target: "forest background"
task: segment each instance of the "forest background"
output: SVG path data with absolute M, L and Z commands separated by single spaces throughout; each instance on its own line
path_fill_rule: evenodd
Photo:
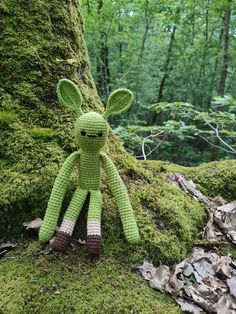
M 135 1 L 110 0 L 104 1 L 91 1 L 83 0 L 81 4 L 85 20 L 85 35 L 91 62 L 93 76 L 100 96 L 105 100 L 110 92 L 116 88 L 124 86 L 129 88 L 135 93 L 135 103 L 127 115 L 123 118 L 113 119 L 113 127 L 124 143 L 127 150 L 133 155 L 140 159 L 153 159 L 168 160 L 179 164 L 191 166 L 208 161 L 234 158 L 236 151 L 235 139 L 236 81 L 236 7 L 231 0 L 218 1 L 214 0 L 198 1 L 194 0 L 184 1 L 155 1 L 151 0 Z

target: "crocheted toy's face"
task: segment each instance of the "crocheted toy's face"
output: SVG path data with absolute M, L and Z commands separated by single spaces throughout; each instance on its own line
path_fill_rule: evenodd
M 105 144 L 108 136 L 108 125 L 107 121 L 103 118 L 103 116 L 95 112 L 90 112 L 88 113 L 82 114 L 77 120 L 75 125 L 76 137 L 78 143 L 81 149 L 85 151 L 97 151 L 101 149 Z
M 118 89 L 111 93 L 108 99 L 106 109 L 103 115 L 93 112 L 86 113 L 84 114 L 81 108 L 82 104 L 82 97 L 80 92 L 77 86 L 71 81 L 67 79 L 61 79 L 57 86 L 57 92 L 59 100 L 62 101 L 65 106 L 73 111 L 77 114 L 78 118 L 75 124 L 76 138 L 81 150 L 92 152 L 99 151 L 105 144 L 107 139 L 108 133 L 108 124 L 107 120 L 110 115 L 116 115 L 120 114 L 128 109 L 131 104 L 133 100 L 133 96 L 132 92 L 127 89 Z

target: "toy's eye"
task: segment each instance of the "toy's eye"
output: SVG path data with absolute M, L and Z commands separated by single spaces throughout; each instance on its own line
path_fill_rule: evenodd
M 104 133 L 100 131 L 99 133 L 98 131 L 98 135 L 100 138 L 103 134 Z
M 84 136 L 86 135 L 86 131 L 85 130 L 81 130 L 80 133 L 83 137 Z

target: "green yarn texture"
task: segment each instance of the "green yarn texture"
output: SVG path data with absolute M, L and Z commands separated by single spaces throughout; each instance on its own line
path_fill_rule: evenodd
M 98 228 L 96 221 L 100 224 L 101 215 L 102 199 L 100 190 L 101 182 L 101 167 L 103 167 L 119 210 L 125 236 L 128 242 L 133 243 L 138 243 L 140 239 L 138 228 L 126 188 L 115 166 L 112 161 L 106 154 L 101 152 L 101 150 L 107 142 L 109 126 L 107 120 L 108 116 L 119 114 L 128 109 L 133 100 L 133 93 L 127 89 L 119 89 L 113 92 L 109 97 L 105 113 L 102 115 L 98 113 L 94 112 L 83 113 L 81 108 L 82 104 L 82 97 L 78 88 L 73 82 L 67 79 L 61 79 L 57 86 L 57 92 L 59 100 L 68 108 L 76 113 L 78 117 L 75 123 L 75 133 L 77 142 L 79 147 L 79 151 L 74 152 L 67 158 L 58 174 L 53 187 L 46 211 L 43 223 L 40 229 L 39 238 L 42 241 L 47 241 L 51 239 L 56 228 L 61 207 L 73 168 L 77 165 L 79 172 L 79 180 L 78 187 L 66 212 L 64 218 L 67 222 L 75 223 L 88 193 L 90 193 L 90 201 L 88 215 L 88 223 L 92 224 L 91 230 Z
M 56 179 L 51 193 L 46 212 L 43 223 L 40 229 L 39 234 L 39 240 L 46 241 L 50 240 L 56 228 L 61 207 L 63 199 L 65 195 L 66 190 L 73 167 L 75 166 L 76 160 L 78 160 L 79 152 L 73 152 L 66 160 L 63 165 Z

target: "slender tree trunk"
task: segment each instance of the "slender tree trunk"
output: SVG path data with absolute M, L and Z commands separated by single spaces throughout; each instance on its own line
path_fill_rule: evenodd
M 175 14 L 175 19 L 173 28 L 172 28 L 169 42 L 166 55 L 165 61 L 163 67 L 163 75 L 159 86 L 157 98 L 157 102 L 158 102 L 162 101 L 163 97 L 164 88 L 165 88 L 166 81 L 168 77 L 170 69 L 169 66 L 170 64 L 173 47 L 176 32 L 177 28 L 177 24 L 179 19 L 180 11 L 180 6 L 178 6 L 178 7 Z M 157 117 L 157 113 L 155 112 L 152 119 L 152 124 L 155 124 Z
M 106 96 L 109 94 L 110 90 L 110 80 L 109 59 L 109 50 L 107 41 L 110 28 L 109 26 L 109 29 L 105 31 L 100 31 L 100 43 L 99 52 L 96 56 L 96 85 L 100 95 L 102 95 Z M 97 0 L 97 15 L 99 16 L 102 12 L 103 7 L 104 5 L 104 1 L 102 0 Z
M 96 55 L 96 86 L 98 90 L 98 91 L 102 93 L 103 89 L 103 79 L 101 67 L 101 60 L 99 55 Z
M 223 97 L 225 93 L 225 89 L 227 76 L 228 65 L 229 55 L 228 51 L 229 49 L 229 28 L 230 22 L 231 10 L 232 0 L 228 0 L 228 5 L 224 13 L 224 15 L 222 23 L 222 44 L 223 42 L 222 51 L 222 64 L 220 78 L 218 89 L 218 91 L 219 95 Z M 217 160 L 219 155 L 220 149 L 220 143 L 219 139 L 214 140 L 214 145 L 219 146 L 212 149 L 211 160 Z M 221 106 L 221 110 L 224 110 L 223 106 L 222 108 Z
M 209 0 L 207 0 L 206 3 L 205 18 L 205 38 L 206 42 L 208 42 L 209 32 Z
M 143 57 L 143 53 L 145 49 L 145 45 L 149 29 L 150 29 L 150 24 L 149 7 L 149 0 L 145 0 L 145 8 L 144 15 L 145 21 L 144 32 L 142 38 L 141 46 L 139 56 L 138 55 L 137 67 L 139 68 L 142 62 Z M 139 90 L 140 76 L 140 71 L 137 71 L 136 82 L 136 90 Z M 139 93 L 137 93 L 136 98 L 137 103 L 139 100 Z
M 97 57 L 97 65 L 96 69 L 97 73 L 97 87 L 100 94 L 105 96 L 109 94 L 110 90 L 110 79 L 109 58 L 109 48 L 107 42 L 107 33 L 103 32 L 101 32 L 100 37 L 100 49 L 99 54 Z
M 149 1 L 147 0 L 145 2 L 145 25 L 144 34 L 143 34 L 141 46 L 140 53 L 138 60 L 138 63 L 139 65 L 142 59 L 145 45 L 145 44 L 147 37 L 150 26 L 150 22 L 149 9 Z
M 122 76 L 123 72 L 123 59 L 122 61 L 123 55 L 123 48 L 122 41 L 119 41 L 118 45 L 119 53 L 119 72 Z M 123 28 L 121 22 L 119 22 L 118 27 L 118 31 L 120 34 L 123 30 Z
M 157 102 L 160 102 L 163 98 L 163 93 L 166 81 L 168 77 L 169 71 L 169 66 L 171 58 L 172 51 L 173 49 L 173 45 L 175 37 L 176 29 L 177 29 L 177 25 L 175 24 L 172 30 L 168 47 L 165 61 L 163 69 L 164 74 L 161 80 L 159 87 L 157 99 Z
M 225 86 L 226 82 L 228 65 L 229 55 L 228 51 L 229 49 L 229 28 L 230 22 L 231 10 L 232 0 L 228 0 L 228 5 L 225 11 L 223 19 L 223 38 L 222 57 L 222 65 L 218 90 L 219 96 L 220 94 L 223 98 L 225 91 Z
M 102 37 L 101 54 L 102 65 L 103 83 L 103 90 L 105 95 L 108 95 L 110 91 L 110 78 L 109 59 L 109 50 L 107 40 L 107 34 L 103 33 L 102 32 L 101 39 Z
M 203 32 L 205 40 L 203 44 L 203 51 L 201 59 L 201 65 L 200 63 L 199 73 L 197 77 L 196 84 L 197 87 L 202 88 L 203 84 L 205 85 L 206 62 L 207 58 L 209 41 L 209 0 L 206 1 L 205 16 L 205 28 Z M 200 104 L 204 106 L 207 106 L 206 102 L 205 93 L 200 95 L 198 90 L 194 91 L 193 102 L 195 104 Z
M 215 60 L 214 66 L 213 69 L 209 86 L 209 98 L 207 103 L 209 104 L 209 108 L 210 106 L 213 94 L 214 88 L 216 87 L 217 83 L 217 73 L 219 64 L 219 60 L 218 56 Z M 222 44 L 223 32 L 223 24 L 220 30 L 219 39 L 219 40 L 218 46 L 220 50 L 220 48 Z

